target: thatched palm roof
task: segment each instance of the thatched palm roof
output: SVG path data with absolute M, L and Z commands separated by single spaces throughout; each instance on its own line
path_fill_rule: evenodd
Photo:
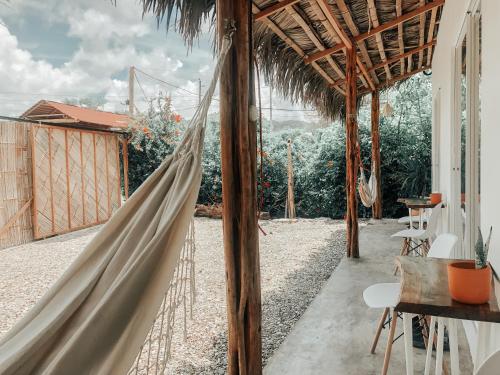
M 343 111 L 344 106 L 346 58 L 343 48 L 348 42 L 357 47 L 358 60 L 358 92 L 361 97 L 373 90 L 388 87 L 431 66 L 433 47 L 436 38 L 444 0 L 267 0 L 253 0 L 253 11 L 255 18 L 254 39 L 260 66 L 266 77 L 282 95 L 294 101 L 301 101 L 305 104 L 314 106 L 324 116 L 336 119 Z M 143 0 L 144 12 L 153 12 L 160 21 L 165 19 L 167 24 L 175 18 L 176 28 L 190 44 L 199 33 L 203 22 L 214 15 L 215 0 Z

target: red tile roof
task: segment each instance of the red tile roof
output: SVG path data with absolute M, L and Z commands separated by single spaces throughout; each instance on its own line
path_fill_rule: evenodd
M 60 114 L 70 119 L 81 123 L 93 125 L 100 127 L 119 128 L 123 129 L 128 127 L 129 120 L 129 116 L 124 114 L 119 114 L 87 108 L 80 107 L 75 105 L 66 104 L 52 101 L 41 100 L 23 114 L 22 117 L 47 121 L 54 120 L 54 116 Z

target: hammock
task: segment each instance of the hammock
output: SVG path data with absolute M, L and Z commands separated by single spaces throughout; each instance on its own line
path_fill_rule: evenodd
M 225 35 L 212 81 L 181 142 L 174 151 L 115 214 L 88 245 L 64 274 L 16 326 L 0 340 L 0 374 L 126 374 L 131 368 L 145 342 L 162 304 L 168 303 L 164 298 L 171 285 L 193 213 L 201 181 L 201 156 L 207 114 L 223 61 L 231 45 L 231 35 Z
M 362 204 L 367 208 L 372 207 L 375 202 L 377 198 L 377 189 L 376 168 L 376 164 L 372 160 L 371 173 L 368 183 L 366 180 L 363 164 L 361 158 L 361 154 L 360 145 L 358 142 L 356 146 L 358 165 L 359 163 L 360 175 L 358 185 L 358 192 L 360 196 Z
M 367 183 L 363 168 L 360 163 L 360 176 L 358 186 L 358 191 L 362 202 L 365 207 L 371 207 L 375 203 L 377 196 L 377 181 L 375 173 L 375 164 L 373 163 L 370 177 Z

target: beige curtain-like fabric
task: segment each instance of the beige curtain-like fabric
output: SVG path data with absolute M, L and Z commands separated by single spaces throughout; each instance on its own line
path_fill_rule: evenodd
M 230 46 L 230 36 L 224 40 L 211 84 L 181 143 L 176 149 L 115 214 L 90 243 L 65 273 L 34 307 L 0 342 L 0 374 L 126 374 L 133 362 L 154 320 L 173 275 L 186 235 L 193 212 L 201 181 L 201 155 L 207 113 L 224 58 Z
M 377 181 L 375 173 L 375 165 L 373 165 L 370 177 L 367 183 L 366 179 L 362 165 L 360 168 L 360 176 L 358 186 L 358 191 L 362 202 L 365 207 L 371 207 L 375 203 L 377 196 Z

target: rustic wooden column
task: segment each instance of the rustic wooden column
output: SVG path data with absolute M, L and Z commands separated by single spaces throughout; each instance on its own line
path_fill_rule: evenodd
M 347 237 L 347 257 L 359 258 L 358 223 L 358 218 L 357 214 L 358 206 L 356 190 L 357 184 L 358 163 L 357 154 L 358 134 L 357 123 L 357 84 L 356 61 L 356 47 L 346 49 L 346 186 L 347 206 L 346 215 Z
M 379 128 L 380 122 L 380 111 L 379 90 L 372 91 L 371 110 L 371 126 L 372 148 L 372 162 L 375 166 L 375 175 L 377 182 L 377 197 L 372 209 L 373 219 L 382 219 L 382 201 L 381 178 L 381 167 L 380 144 L 380 132 Z
M 228 375 L 262 375 L 261 340 L 261 311 L 260 272 L 257 219 L 256 158 L 256 115 L 253 70 L 253 63 L 251 2 L 247 0 L 216 0 L 217 18 L 220 41 L 229 22 L 233 21 L 236 28 L 233 37 L 233 44 L 222 70 L 220 82 L 220 114 L 223 211 L 223 226 L 227 295 L 228 335 Z

